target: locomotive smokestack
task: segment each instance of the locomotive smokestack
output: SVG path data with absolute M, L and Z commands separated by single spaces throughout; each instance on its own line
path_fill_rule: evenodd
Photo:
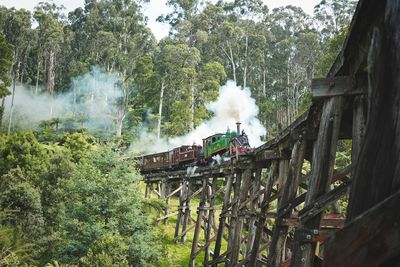
M 239 122 L 236 123 L 237 127 L 237 135 L 240 135 L 240 127 L 241 123 Z

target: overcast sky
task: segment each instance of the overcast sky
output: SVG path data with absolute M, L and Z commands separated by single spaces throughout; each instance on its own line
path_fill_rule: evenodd
M 149 26 L 152 30 L 158 40 L 168 35 L 168 25 L 162 24 L 155 21 L 158 16 L 162 14 L 168 13 L 169 9 L 165 4 L 168 0 L 150 0 L 150 2 L 147 6 L 146 10 L 144 11 L 145 15 L 149 17 Z M 312 14 L 313 8 L 320 0 L 263 0 L 267 5 L 271 9 L 281 6 L 290 5 L 300 6 L 306 13 Z M 0 5 L 3 5 L 9 7 L 23 8 L 31 10 L 40 2 L 44 0 L 0 0 Z M 80 6 L 83 6 L 84 0 L 52 0 L 57 4 L 61 4 L 65 6 L 68 12 Z

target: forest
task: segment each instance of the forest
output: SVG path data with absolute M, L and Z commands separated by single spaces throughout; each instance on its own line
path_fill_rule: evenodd
M 284 6 L 270 10 L 263 0 L 210 1 L 192 0 L 167 0 L 173 12 L 159 15 L 158 20 L 171 25 L 169 35 L 158 42 L 149 28 L 143 10 L 148 0 L 85 0 L 84 6 L 67 13 L 64 7 L 50 2 L 40 2 L 33 11 L 0 6 L 0 266 L 165 266 L 165 258 L 174 258 L 162 241 L 166 230 L 154 223 L 154 212 L 163 208 L 157 199 L 145 199 L 140 174 L 135 164 L 134 156 L 145 151 L 144 144 L 185 136 L 215 116 L 216 111 L 209 108 L 209 103 L 221 103 L 221 87 L 227 84 L 247 89 L 257 108 L 256 118 L 265 130 L 260 139 L 266 141 L 273 137 L 297 118 L 311 103 L 311 80 L 315 77 L 325 77 L 342 46 L 356 5 L 355 0 L 321 0 L 311 16 L 296 6 Z

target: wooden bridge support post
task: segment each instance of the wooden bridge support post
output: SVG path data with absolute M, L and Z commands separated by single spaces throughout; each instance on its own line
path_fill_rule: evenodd
M 229 261 L 230 266 L 235 266 L 239 260 L 240 249 L 242 242 L 242 233 L 244 221 L 244 215 L 241 209 L 243 209 L 242 205 L 246 200 L 248 196 L 248 192 L 251 185 L 252 170 L 246 169 L 242 175 L 242 183 L 240 189 L 239 196 L 237 200 L 237 207 L 233 211 L 233 217 L 236 217 L 236 221 L 234 227 L 233 238 L 231 246 L 230 260 Z
M 400 71 L 400 37 L 399 33 L 400 17 L 400 0 L 391 1 L 367 2 L 373 8 L 371 13 L 382 18 L 380 25 L 373 25 L 372 38 L 368 56 L 369 82 L 369 99 L 368 120 L 357 163 L 353 168 L 353 177 L 352 194 L 349 200 L 349 211 L 347 215 L 348 224 L 341 230 L 337 232 L 327 245 L 326 266 L 398 266 L 400 259 L 400 238 L 399 234 L 400 216 L 399 208 L 400 198 L 400 83 L 399 75 Z
M 254 180 L 252 183 L 252 189 L 251 196 L 253 199 L 250 205 L 250 213 L 249 226 L 247 242 L 246 255 L 246 259 L 249 259 L 251 252 L 253 248 L 254 241 L 256 230 L 256 209 L 258 208 L 259 196 L 260 187 L 261 175 L 261 169 L 256 169 L 254 175 Z
M 214 250 L 213 261 L 217 261 L 220 255 L 220 251 L 223 237 L 223 234 L 225 226 L 227 213 L 228 213 L 230 204 L 230 199 L 232 183 L 233 177 L 232 179 L 233 174 L 229 174 L 227 177 L 226 181 L 225 190 L 224 200 L 219 220 L 219 224 L 216 237 L 216 241 Z M 213 266 L 214 267 L 218 266 L 216 262 Z
M 162 181 L 161 192 L 161 196 L 166 199 L 164 200 L 166 205 L 166 206 L 164 209 L 164 215 L 165 219 L 164 220 L 164 224 L 167 224 L 168 220 L 168 214 L 169 210 L 168 209 L 169 202 L 170 196 L 169 198 L 170 189 L 170 185 L 167 178 L 164 178 Z
M 180 228 L 180 224 L 182 220 L 182 216 L 184 203 L 184 194 L 186 185 L 185 180 L 183 177 L 180 185 L 181 188 L 179 196 L 179 202 L 177 219 L 175 228 L 174 239 L 177 244 L 178 240 L 179 232 Z
M 232 247 L 234 242 L 235 228 L 237 217 L 239 205 L 239 195 L 241 183 L 241 180 L 242 176 L 241 171 L 237 171 L 235 176 L 235 180 L 233 188 L 233 196 L 231 204 L 231 210 L 229 227 L 228 232 L 228 238 L 227 251 L 225 265 L 226 267 L 231 266 L 230 261 L 230 256 L 232 253 Z
M 265 187 L 263 198 L 261 205 L 260 215 L 257 222 L 257 226 L 255 234 L 253 248 L 250 257 L 248 267 L 255 267 L 259 265 L 257 260 L 260 246 L 262 238 L 264 234 L 264 229 L 266 221 L 266 214 L 269 208 L 270 199 L 272 192 L 273 185 L 276 179 L 276 175 L 278 167 L 278 163 L 279 162 L 275 161 L 271 164 Z
M 191 267 L 195 267 L 195 260 L 198 252 L 198 248 L 199 236 L 200 235 L 202 219 L 204 211 L 206 200 L 207 182 L 208 178 L 203 178 L 202 192 L 200 201 L 197 213 L 197 217 L 195 225 L 194 233 L 190 258 L 189 265 Z
M 185 186 L 184 187 L 185 189 L 183 195 L 184 200 L 183 202 L 185 207 L 183 217 L 182 227 L 182 231 L 181 242 L 184 243 L 186 239 L 187 226 L 189 218 L 190 218 L 190 210 L 191 190 L 191 182 L 190 178 L 185 181 L 184 182 Z
M 292 152 L 289 167 L 285 164 L 280 166 L 279 174 L 286 175 L 287 171 L 287 177 L 282 188 L 283 192 L 278 204 L 278 216 L 275 222 L 275 227 L 269 251 L 269 266 L 280 266 L 281 262 L 285 260 L 285 245 L 289 227 L 282 224 L 283 220 L 290 217 L 291 213 L 291 207 L 285 207 L 290 210 L 282 210 L 286 204 L 295 198 L 301 177 L 301 172 L 305 154 L 305 148 L 306 140 L 299 140 L 294 144 Z
M 282 238 L 288 233 L 284 230 L 288 230 L 285 228 L 280 228 L 282 222 L 279 218 L 275 218 L 274 229 L 268 255 L 269 262 L 271 266 L 278 266 L 284 256 L 285 244 L 286 238 Z M 279 162 L 278 175 L 278 192 L 277 210 L 282 207 L 286 197 L 285 192 L 285 186 L 290 178 L 288 177 L 289 171 L 289 160 L 285 159 L 281 159 Z
M 152 184 L 150 182 L 146 182 L 145 193 L 145 198 L 150 198 L 152 189 L 151 186 L 152 188 Z
M 305 202 L 305 206 L 311 205 L 318 197 L 326 193 L 329 189 L 333 172 L 341 119 L 344 100 L 342 96 L 336 96 L 328 99 L 324 102 L 318 134 L 318 137 L 314 144 L 313 153 L 312 166 L 309 186 Z M 302 266 L 311 267 L 313 264 L 315 253 L 316 244 L 306 240 L 300 240 L 302 235 L 301 231 L 313 231 L 319 229 L 322 213 L 319 213 L 307 221 L 300 221 L 300 225 L 295 233 L 296 243 L 295 251 L 290 265 L 294 267 Z
M 211 235 L 212 225 L 214 222 L 214 208 L 215 199 L 217 191 L 216 189 L 217 183 L 217 177 L 213 177 L 212 180 L 211 187 L 209 184 L 208 197 L 209 207 L 208 214 L 208 218 L 206 219 L 205 228 L 205 243 L 204 247 L 205 251 L 203 266 L 207 267 L 209 262 L 211 251 L 210 244 L 211 246 L 211 241 L 210 239 Z
M 160 202 L 165 195 L 164 179 L 157 182 L 157 190 L 156 192 L 158 196 L 158 200 L 159 198 Z M 161 211 L 158 211 L 157 218 L 157 223 L 161 222 L 160 221 L 160 217 L 161 219 L 162 215 Z

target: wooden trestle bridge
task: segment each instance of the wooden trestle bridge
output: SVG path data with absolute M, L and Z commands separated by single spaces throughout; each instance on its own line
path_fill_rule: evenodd
M 175 236 L 176 242 L 184 242 L 189 229 L 194 231 L 190 261 L 190 266 L 195 266 L 195 262 L 202 262 L 204 266 L 341 266 L 400 266 L 400 0 L 360 0 L 358 5 L 345 43 L 327 77 L 312 80 L 313 104 L 307 111 L 274 139 L 257 148 L 253 156 L 211 167 L 200 167 L 191 173 L 186 169 L 174 171 L 143 174 L 147 186 L 146 195 L 155 192 L 168 203 L 171 196 L 179 194 L 179 212 L 161 214 L 159 219 L 165 221 L 172 216 L 177 216 Z M 334 169 L 338 140 L 352 139 L 351 165 L 341 169 Z M 327 207 L 344 197 L 349 197 L 346 217 L 326 215 Z M 310 162 L 311 172 L 302 175 L 302 167 L 305 161 Z M 196 213 L 191 208 L 191 199 L 200 198 Z M 222 205 L 216 205 L 216 198 L 223 199 Z

